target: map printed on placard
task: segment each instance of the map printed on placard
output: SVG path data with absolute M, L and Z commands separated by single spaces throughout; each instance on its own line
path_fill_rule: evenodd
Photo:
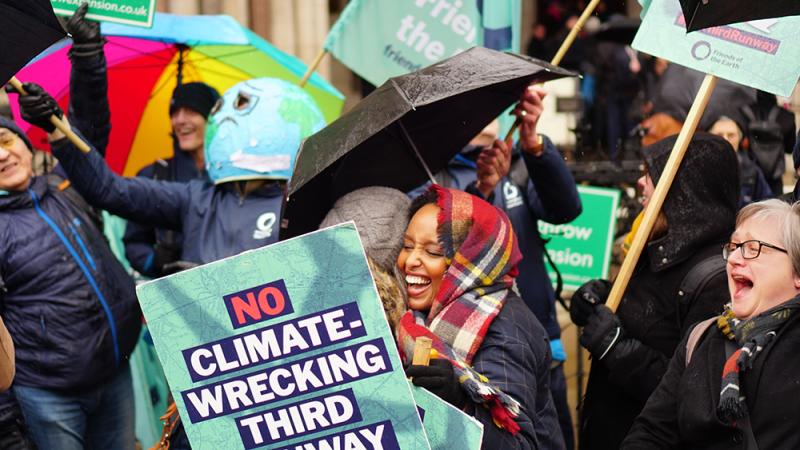
M 790 96 L 800 76 L 800 17 L 796 16 L 762 20 L 708 28 L 686 34 L 686 27 L 679 0 L 650 0 L 641 25 L 632 45 L 635 49 L 705 73 L 786 97 Z
M 157 350 L 193 449 L 215 450 L 264 448 L 294 450 L 336 449 L 430 449 L 386 319 L 354 224 L 347 223 L 232 257 L 138 286 L 137 293 Z
M 434 394 L 423 388 L 411 385 L 412 390 L 422 419 L 426 434 L 432 450 L 480 450 L 482 442 L 483 430 L 483 424 L 440 398 Z

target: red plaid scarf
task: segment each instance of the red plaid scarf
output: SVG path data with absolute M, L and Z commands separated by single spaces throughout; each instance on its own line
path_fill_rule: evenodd
M 410 362 L 416 337 L 427 336 L 433 340 L 433 348 L 453 364 L 457 377 L 472 400 L 489 408 L 496 424 L 514 434 L 520 429 L 514 420 L 519 414 L 519 403 L 490 384 L 490 380 L 474 371 L 470 366 L 473 358 L 481 344 L 492 321 L 499 313 L 518 272 L 516 267 L 521 257 L 510 221 L 502 211 L 482 200 L 464 192 L 434 185 L 429 188 L 436 193 L 437 204 L 441 209 L 438 218 L 438 234 L 448 266 L 427 316 L 420 312 L 408 310 L 402 318 L 398 330 L 398 343 L 405 362 Z

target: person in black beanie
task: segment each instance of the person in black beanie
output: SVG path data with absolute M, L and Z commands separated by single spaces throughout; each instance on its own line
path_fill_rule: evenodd
M 173 158 L 161 159 L 139 171 L 137 176 L 161 180 L 182 182 L 204 177 L 204 139 L 207 117 L 220 96 L 214 88 L 202 82 L 192 82 L 176 86 L 171 99 L 169 110 L 173 139 Z M 128 222 L 123 240 L 125 244 L 126 257 L 134 269 L 147 277 L 160 277 L 179 270 L 183 267 L 179 259 L 183 239 L 180 233 L 175 231 L 157 229 L 147 224 Z

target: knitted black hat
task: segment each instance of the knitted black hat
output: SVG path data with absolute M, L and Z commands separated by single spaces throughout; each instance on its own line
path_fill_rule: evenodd
M 30 151 L 33 151 L 33 147 L 31 142 L 27 136 L 23 131 L 14 121 L 3 116 L 0 116 L 0 128 L 5 128 L 11 131 L 19 136 L 26 145 Z
M 207 118 L 209 113 L 216 102 L 220 97 L 219 93 L 212 87 L 202 82 L 193 82 L 179 85 L 173 91 L 169 109 L 170 115 L 178 108 L 185 107 L 197 112 Z

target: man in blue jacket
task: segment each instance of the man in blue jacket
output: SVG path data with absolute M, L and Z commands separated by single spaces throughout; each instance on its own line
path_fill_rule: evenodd
M 194 179 L 201 179 L 206 176 L 204 168 L 204 138 L 208 115 L 219 98 L 219 93 L 212 87 L 200 81 L 178 85 L 173 92 L 169 107 L 170 122 L 172 127 L 174 153 L 172 158 L 158 160 L 140 170 L 137 176 L 166 181 L 187 182 Z M 160 277 L 179 270 L 183 264 L 179 261 L 183 237 L 178 231 L 155 228 L 147 224 L 128 221 L 123 239 L 125 246 L 125 254 L 132 267 L 142 274 L 151 277 Z
M 88 5 L 83 4 L 66 23 L 66 27 L 73 39 L 73 44 L 68 54 L 71 62 L 69 115 L 73 126 L 81 131 L 100 153 L 104 154 L 110 131 L 110 114 L 106 94 L 107 87 L 106 62 L 103 50 L 104 41 L 99 31 L 99 23 L 84 20 Z M 74 448 L 80 440 L 85 444 L 91 440 L 102 444 L 120 444 L 118 448 L 127 448 L 134 443 L 133 428 L 133 413 L 129 409 L 133 404 L 130 382 L 125 382 L 127 364 L 120 363 L 119 376 L 122 380 L 116 383 L 122 386 L 121 392 L 125 395 L 120 399 L 119 406 L 113 405 L 109 408 L 101 404 L 91 405 L 85 404 L 86 410 L 82 412 L 74 409 L 65 413 L 72 420 L 62 422 L 68 426 L 60 426 L 70 435 L 53 436 L 55 443 L 49 448 Z M 52 419 L 64 418 L 65 411 L 49 411 L 44 424 L 40 421 L 29 419 L 29 427 L 25 426 L 20 408 L 12 391 L 0 394 L 0 448 L 7 449 L 24 450 L 37 448 L 30 440 L 32 432 L 38 441 L 41 433 L 52 431 Z M 100 319 L 96 310 L 99 300 L 85 289 L 89 286 L 84 286 L 77 292 L 54 305 L 49 305 L 36 298 L 29 298 L 30 303 L 22 303 L 29 310 L 39 310 L 41 314 L 25 315 L 25 322 L 15 325 L 29 336 L 37 339 L 26 339 L 26 346 L 36 345 L 40 337 L 25 331 L 39 330 L 48 323 L 39 319 L 46 316 L 45 311 L 61 311 L 61 307 L 78 298 L 87 299 L 93 298 L 94 306 L 88 306 L 91 312 L 86 312 L 86 316 Z M 98 347 L 97 337 L 109 331 L 109 324 L 103 325 L 98 321 L 96 330 L 92 330 L 92 334 L 86 335 L 81 328 L 81 324 L 55 332 L 50 332 L 51 338 L 57 338 L 58 334 L 69 334 L 70 352 L 80 348 L 88 357 L 93 358 L 93 366 L 83 368 L 89 373 L 98 365 L 107 364 L 101 361 L 110 357 Z M 108 414 L 109 421 L 101 426 L 107 426 L 117 434 L 117 440 L 105 441 L 97 441 L 79 431 L 85 425 L 88 418 Z M 74 191 L 62 184 L 63 176 L 51 175 L 46 177 L 49 190 L 58 191 L 54 196 L 65 196 L 74 204 L 78 200 L 80 212 L 85 214 L 84 205 Z M 15 206 L 10 199 L 16 196 L 12 194 L 0 195 L 0 215 L 10 214 L 15 216 L 23 213 L 24 208 Z M 58 377 L 59 373 L 47 368 L 54 365 L 54 359 L 46 356 L 41 361 L 37 361 L 33 369 L 43 378 Z M 138 329 L 139 319 L 137 311 L 134 318 L 128 321 L 115 315 L 117 325 L 126 322 L 124 326 L 118 326 L 119 337 L 136 331 L 132 327 Z M 0 314 L 5 315 L 9 306 L 4 304 L 2 297 L 3 292 L 2 281 L 5 259 L 18 254 L 2 252 L 0 257 Z M 42 251 L 38 250 L 31 255 L 40 256 L 35 264 L 42 273 L 49 271 L 51 266 L 61 261 L 49 261 Z M 23 224 L 15 224 L 12 229 L 8 230 L 6 236 L 11 240 L 3 241 L 1 245 L 13 245 Z M 13 122 L 7 121 L 4 128 L 19 136 L 28 148 L 33 148 Z M 17 381 L 23 391 L 27 389 L 22 384 L 38 384 L 37 380 L 26 375 Z M 81 371 L 75 371 L 62 381 L 66 383 L 73 383 L 81 378 Z M 51 247 L 47 239 L 37 238 L 36 247 L 42 249 Z M 122 302 L 134 309 L 136 304 L 130 302 L 131 296 L 109 300 Z M 94 351 L 86 352 L 87 348 L 81 348 L 82 342 L 94 342 Z M 60 356 L 60 347 L 53 347 L 46 353 Z M 44 286 L 40 294 L 47 297 L 53 286 Z M 29 346 L 20 357 L 31 359 L 31 350 Z M 51 195 L 40 198 L 42 205 L 51 203 Z M 97 392 L 105 392 L 106 398 L 114 390 L 100 387 Z M 45 167 L 33 167 L 37 174 L 50 169 Z M 36 414 L 41 411 L 27 409 L 26 415 Z M 18 293 L 10 291 L 12 305 Z M 48 226 L 45 237 L 54 237 Z M 23 372 L 31 370 L 30 365 L 23 364 Z M 74 226 L 78 232 L 89 232 L 84 228 Z M 48 448 L 48 444 L 40 444 L 40 448 Z M 98 373 L 100 379 L 110 378 Z M 19 317 L 19 311 L 9 313 Z M 62 223 L 62 219 L 58 218 L 54 223 Z M 115 385 L 109 379 L 108 386 Z M 67 393 L 72 389 L 68 389 L 63 391 Z M 62 355 L 59 359 L 68 358 Z M 75 365 L 82 364 L 77 360 Z M 38 349 L 41 355 L 43 349 Z M 38 402 L 33 402 L 35 408 Z M 114 414 L 120 411 L 124 414 Z M 4 157 L 9 158 L 10 153 Z M 121 352 L 127 354 L 128 350 Z
M 575 182 L 561 155 L 548 138 L 535 132 L 543 110 L 542 101 L 546 93 L 539 87 L 530 87 L 525 93 L 518 108 L 525 112 L 520 127 L 520 140 L 512 152 L 511 143 L 498 140 L 496 123 L 491 125 L 457 155 L 443 172 L 436 175 L 437 181 L 444 186 L 463 190 L 480 197 L 505 211 L 511 221 L 518 239 L 523 258 L 519 265 L 520 274 L 516 280 L 516 287 L 524 301 L 544 327 L 550 338 L 552 357 L 555 365 L 551 371 L 551 390 L 567 448 L 573 448 L 574 442 L 571 418 L 566 395 L 566 385 L 562 365 L 567 356 L 560 340 L 560 329 L 556 316 L 555 295 L 544 264 L 544 243 L 538 232 L 538 220 L 559 224 L 570 222 L 580 214 L 582 209 Z
M 5 286 L 4 298 L 0 299 L 0 311 L 15 344 L 17 370 L 13 390 L 28 425 L 30 435 L 39 449 L 134 448 L 134 399 L 127 360 L 138 338 L 141 318 L 132 280 L 110 250 L 100 228 L 79 195 L 65 191 L 47 175 L 33 177 L 31 145 L 23 133 L 10 119 L 0 119 L 0 279 Z M 49 131 L 53 129 L 43 112 L 39 118 L 24 114 L 26 120 Z M 53 102 L 40 111 L 55 111 L 58 106 Z M 30 85 L 25 86 L 34 97 L 39 92 Z

